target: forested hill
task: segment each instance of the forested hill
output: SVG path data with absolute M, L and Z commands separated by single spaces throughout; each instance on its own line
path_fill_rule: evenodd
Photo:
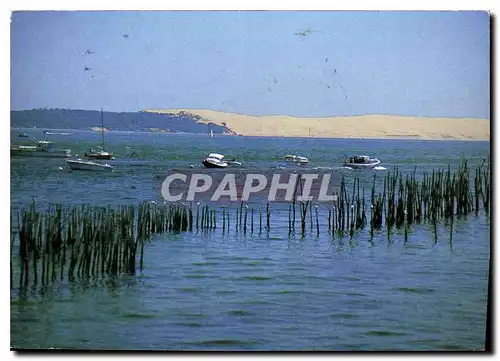
M 145 112 L 126 112 L 123 113 L 103 111 L 104 128 L 113 131 L 145 131 L 179 133 L 209 133 L 211 128 L 214 133 L 227 133 L 234 134 L 229 128 L 205 121 L 198 116 L 190 114 L 157 114 Z M 56 129 L 90 129 L 96 127 L 101 127 L 101 112 L 88 110 L 52 109 L 31 109 L 33 110 L 11 111 L 11 127 L 20 128 L 31 128 L 35 125 L 37 128 Z

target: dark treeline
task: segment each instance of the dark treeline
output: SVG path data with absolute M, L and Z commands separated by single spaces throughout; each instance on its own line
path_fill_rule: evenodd
M 103 111 L 104 128 L 111 130 L 126 131 L 150 131 L 151 128 L 163 129 L 173 133 L 177 132 L 194 133 L 204 133 L 208 134 L 211 128 L 215 133 L 231 132 L 225 127 L 210 123 L 210 124 L 197 123 L 198 117 L 188 114 L 181 115 L 157 114 L 145 112 L 125 112 L 121 113 Z M 58 129 L 87 129 L 101 126 L 101 119 L 100 110 L 81 110 L 59 109 L 31 109 L 33 110 L 11 111 L 11 127 L 24 128 L 31 128 L 35 125 L 37 128 Z

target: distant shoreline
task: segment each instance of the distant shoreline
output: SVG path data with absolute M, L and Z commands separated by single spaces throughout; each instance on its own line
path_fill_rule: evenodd
M 188 115 L 205 124 L 211 123 L 221 126 L 225 126 L 233 132 L 245 136 L 270 137 L 331 138 L 354 139 L 397 139 L 446 140 L 490 141 L 490 120 L 477 118 L 432 118 L 405 116 L 383 115 L 376 115 L 302 118 L 283 115 L 255 116 L 200 109 L 177 108 L 175 109 L 145 109 L 144 112 L 178 115 Z
M 436 139 L 426 139 L 415 136 L 393 135 L 391 136 L 387 136 L 383 138 L 379 137 L 322 137 L 318 136 L 309 138 L 312 139 L 333 139 L 350 140 L 348 139 L 357 140 L 378 140 L 382 141 L 387 140 L 402 140 L 425 141 L 444 141 L 485 142 L 490 142 L 490 139 L 471 139 L 467 138 L 463 139 L 448 138 Z M 114 130 L 107 130 L 106 133 L 137 134 L 151 134 L 176 135 L 180 135 L 202 137 L 209 137 L 203 133 L 173 132 L 166 132 L 142 131 Z M 78 132 L 101 133 L 90 129 L 75 129 L 65 128 L 61 129 L 51 128 L 39 128 L 34 131 L 59 131 L 67 133 L 70 132 Z M 297 138 L 307 139 L 309 137 L 299 136 L 272 136 L 274 135 L 264 136 L 246 135 L 241 137 L 258 138 L 274 138 L 278 139 Z M 32 128 L 12 127 L 10 131 L 20 131 L 33 130 Z M 223 137 L 237 137 L 237 135 L 231 134 L 223 134 L 217 133 L 214 138 Z
M 490 141 L 490 120 L 470 118 L 432 118 L 392 115 L 373 115 L 318 117 L 296 117 L 284 115 L 247 115 L 200 109 L 148 109 L 124 114 L 110 112 L 108 122 L 104 127 L 105 132 L 181 134 L 197 134 L 207 137 L 212 130 L 216 137 L 225 136 L 314 138 L 335 139 L 413 139 L 442 141 L 447 140 Z M 58 131 L 77 130 L 101 133 L 100 124 L 96 124 L 94 118 L 87 114 L 69 109 L 43 110 L 11 112 L 11 128 L 17 128 L 21 131 L 41 133 L 44 129 L 50 131 L 56 128 L 63 128 Z M 54 119 L 64 119 L 64 121 L 54 121 Z M 33 129 L 33 124 L 39 128 Z

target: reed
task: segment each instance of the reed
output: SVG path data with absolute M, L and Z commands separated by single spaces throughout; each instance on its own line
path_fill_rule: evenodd
M 316 232 L 319 237 L 320 229 L 318 213 L 318 207 L 316 204 L 315 209 L 316 226 Z
M 254 230 L 254 210 L 252 207 L 251 212 L 251 234 L 253 234 Z
M 332 214 L 332 209 L 329 209 L 328 212 L 328 231 L 331 232 L 331 228 Z
M 266 226 L 268 234 L 270 230 L 270 217 L 271 211 L 270 213 L 269 203 L 266 203 Z
M 45 285 L 58 279 L 62 280 L 66 277 L 71 280 L 126 273 L 133 274 L 144 269 L 145 246 L 153 235 L 169 232 L 216 231 L 218 222 L 222 221 L 222 233 L 229 232 L 231 213 L 230 208 L 196 204 L 196 210 L 190 205 L 176 203 L 159 205 L 153 202 L 143 202 L 138 205 L 111 207 L 77 206 L 64 208 L 60 205 L 53 205 L 44 210 L 38 210 L 34 201 L 18 211 L 12 225 L 17 223 L 17 231 L 11 230 L 11 287 L 16 287 L 13 268 L 13 258 L 17 257 L 19 261 L 19 276 L 17 287 L 25 288 L 29 285 Z M 436 243 L 438 238 L 437 225 L 440 221 L 450 222 L 449 243 L 453 240 L 454 216 L 465 216 L 472 212 L 478 214 L 482 207 L 488 215 L 491 201 L 490 159 L 471 172 L 466 159 L 462 159 L 455 172 L 450 165 L 444 170 L 434 170 L 423 174 L 423 178 L 417 179 L 416 170 L 404 176 L 396 167 L 380 179 L 374 173 L 371 185 L 370 199 L 365 199 L 365 187 L 361 187 L 359 178 L 355 177 L 352 184 L 342 177 L 336 199 L 330 207 L 326 207 L 328 232 L 334 237 L 349 234 L 351 238 L 365 227 L 369 218 L 371 239 L 376 231 L 385 227 L 389 241 L 394 227 L 404 227 L 404 238 L 406 243 L 412 225 L 423 222 L 430 222 Z M 288 205 L 288 236 L 294 234 L 295 208 L 298 202 L 302 237 L 306 237 L 308 221 L 311 235 L 315 231 L 318 236 L 326 224 L 320 225 L 320 209 L 309 200 L 296 201 L 295 197 Z M 255 210 L 242 202 L 236 210 L 236 229 L 246 233 L 248 225 L 252 234 L 255 230 Z M 259 235 L 262 231 L 265 211 L 265 230 L 269 233 L 271 229 L 271 207 L 267 202 L 265 208 L 259 210 Z M 18 254 L 13 254 L 17 242 Z
M 262 210 L 259 210 L 259 235 L 261 235 L 262 231 Z
M 487 214 L 489 214 L 490 202 L 490 175 L 491 177 L 490 171 L 491 161 L 489 157 L 486 162 L 484 159 L 482 164 L 479 168 L 477 172 L 478 172 L 478 183 L 480 190 L 480 194 L 482 198 L 483 204 L 484 209 Z M 484 167 L 483 169 L 485 161 L 487 165 L 485 170 Z M 476 193 L 476 198 L 480 198 L 479 197 Z M 484 186 L 483 184 L 484 181 Z
M 236 225 L 236 231 L 238 231 L 239 227 L 239 221 L 238 223 L 239 215 L 239 211 L 237 208 L 236 211 L 235 219 Z
M 248 211 L 248 207 L 249 206 L 245 205 L 245 209 L 244 222 L 244 234 L 246 234 L 247 228 L 247 219 Z
M 311 234 L 313 230 L 313 216 L 312 207 L 312 203 L 309 203 L 309 218 L 310 230 Z
M 199 203 L 197 204 L 196 213 L 196 228 L 198 231 L 199 227 Z
M 300 202 L 300 207 L 301 227 L 301 232 L 303 238 L 305 236 L 306 228 L 306 217 L 309 204 L 309 202 L 307 201 L 305 202 Z
M 336 219 L 335 217 L 336 213 L 336 208 L 335 204 L 336 204 L 335 202 L 332 208 L 332 224 L 331 233 L 333 238 L 335 234 L 335 229 Z
M 223 216 L 222 223 L 222 233 L 225 234 L 226 222 L 225 220 L 226 216 L 226 210 L 224 207 L 222 210 L 222 218 Z
M 240 203 L 239 216 L 239 228 L 241 229 L 242 218 L 243 210 L 243 202 Z

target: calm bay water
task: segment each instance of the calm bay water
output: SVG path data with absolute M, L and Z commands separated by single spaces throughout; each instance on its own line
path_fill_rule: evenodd
M 449 226 L 438 225 L 438 239 L 435 243 L 431 227 L 424 224 L 413 227 L 406 243 L 403 232 L 395 231 L 389 241 L 383 229 L 371 241 L 368 228 L 353 237 L 333 238 L 326 231 L 288 237 L 285 212 L 275 212 L 270 234 L 256 232 L 244 234 L 232 230 L 223 236 L 221 231 L 157 235 L 147 246 L 145 252 L 145 269 L 139 275 L 86 281 L 56 283 L 45 289 L 28 290 L 24 295 L 16 289 L 11 291 L 11 347 L 45 348 L 235 350 L 465 350 L 484 349 L 490 248 L 490 218 L 483 213 L 456 220 L 453 241 L 449 243 Z M 211 151 L 240 158 L 246 168 L 264 171 L 280 163 L 275 157 L 293 153 L 308 156 L 311 167 L 339 167 L 345 154 L 366 154 L 378 156 L 388 170 L 397 165 L 402 173 L 458 166 L 463 153 L 472 169 L 489 155 L 489 142 L 478 142 L 397 140 L 307 139 L 224 137 L 138 133 L 111 133 L 106 135 L 107 148 L 116 154 L 116 172 L 108 174 L 73 172 L 63 169 L 65 161 L 30 158 L 11 158 L 11 208 L 13 213 L 33 200 L 41 206 L 47 203 L 112 205 L 131 204 L 152 200 L 162 201 L 157 182 L 170 170 L 201 166 L 200 162 Z M 80 154 L 100 143 L 99 134 L 73 130 L 70 135 L 53 135 L 56 145 Z M 342 170 L 347 177 L 356 174 L 368 184 L 374 173 Z M 320 222 L 327 223 L 326 212 Z M 376 171 L 382 177 L 387 170 Z

